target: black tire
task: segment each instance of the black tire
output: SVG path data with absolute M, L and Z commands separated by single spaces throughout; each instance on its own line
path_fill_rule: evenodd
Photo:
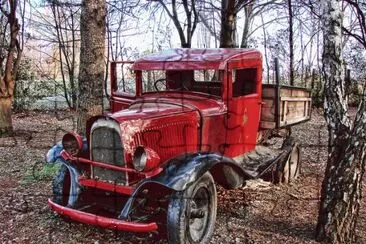
M 53 202 L 65 206 L 67 206 L 70 194 L 70 188 L 71 184 L 70 175 L 68 168 L 64 165 L 62 165 L 57 174 L 54 178 L 53 181 Z
M 167 235 L 169 243 L 208 243 L 210 240 L 213 233 L 216 219 L 217 201 L 217 196 L 215 184 L 213 178 L 209 172 L 206 172 L 201 178 L 187 188 L 186 190 L 178 192 L 174 192 L 171 196 L 169 203 L 167 215 Z

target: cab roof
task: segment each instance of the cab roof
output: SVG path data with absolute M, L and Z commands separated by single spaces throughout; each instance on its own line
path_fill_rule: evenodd
M 205 49 L 183 48 L 179 48 L 175 49 L 171 49 L 162 51 L 161 52 L 145 56 L 135 61 L 132 67 L 133 70 L 183 70 L 218 69 L 225 69 L 229 61 L 241 60 L 245 62 L 251 60 L 261 60 L 261 53 L 257 50 L 253 49 L 231 48 Z

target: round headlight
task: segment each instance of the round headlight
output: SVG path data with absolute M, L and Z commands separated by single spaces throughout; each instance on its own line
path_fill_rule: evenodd
M 158 154 L 152 149 L 148 147 L 138 146 L 135 150 L 133 159 L 133 163 L 135 170 L 139 171 L 143 171 L 147 172 L 152 170 L 158 167 L 160 163 L 160 158 Z
M 145 169 L 147 161 L 147 154 L 143 146 L 138 146 L 135 151 L 134 153 L 133 162 L 134 168 L 138 171 L 143 171 Z
M 79 135 L 71 133 L 68 133 L 64 135 L 62 139 L 62 145 L 64 150 L 68 153 L 73 156 L 76 156 L 82 149 L 82 139 Z

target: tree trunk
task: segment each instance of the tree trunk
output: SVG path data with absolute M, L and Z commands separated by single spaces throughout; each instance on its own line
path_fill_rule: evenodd
M 244 10 L 245 13 L 244 22 L 243 32 L 241 42 L 240 48 L 248 48 L 248 43 L 250 28 L 253 18 L 253 9 L 254 1 L 249 3 L 244 7 Z
M 80 61 L 79 82 L 79 98 L 77 112 L 77 132 L 85 135 L 86 121 L 93 116 L 101 115 L 103 111 L 103 84 L 105 64 L 104 63 L 105 39 L 105 19 L 106 11 L 105 0 L 83 0 L 82 4 L 81 21 L 80 25 L 81 33 Z
M 221 18 L 221 22 L 220 43 L 220 48 L 234 48 L 236 45 L 235 39 L 236 17 L 235 0 L 222 0 Z
M 11 118 L 12 112 L 11 108 L 12 102 L 12 101 L 11 97 L 1 98 L 0 96 L 0 137 L 2 136 L 6 136 L 11 135 L 13 130 L 12 123 L 12 116 Z
M 355 228 L 360 205 L 362 185 L 361 180 L 364 172 L 366 148 L 364 139 L 366 135 L 366 106 L 365 99 L 362 100 L 353 125 L 351 124 L 348 113 L 348 109 L 342 63 L 342 47 L 341 42 L 342 14 L 340 4 L 341 0 L 328 0 L 323 2 L 323 13 L 322 17 L 324 33 L 323 66 L 323 74 L 325 82 L 324 92 L 325 96 L 324 109 L 325 107 L 325 116 L 328 126 L 329 138 L 327 167 L 322 185 L 321 196 L 316 236 L 318 241 L 323 241 L 327 243 L 353 243 L 355 235 Z
M 10 0 L 8 1 L 3 1 L 0 5 L 8 4 L 8 11 L 4 11 L 4 6 L 1 6 L 0 14 L 6 17 L 8 24 L 8 29 L 7 33 L 2 33 L 4 36 L 0 37 L 3 38 L 1 45 L 5 46 L 5 38 L 9 38 L 9 44 L 6 48 L 6 53 L 5 51 L 4 58 L 6 55 L 5 67 L 3 68 L 1 64 L 0 67 L 4 69 L 0 73 L 0 137 L 4 135 L 11 135 L 13 131 L 12 129 L 11 108 L 13 97 L 14 97 L 15 79 L 20 64 L 22 51 L 21 46 L 18 39 L 18 35 L 20 28 L 16 14 L 17 10 L 18 0 Z

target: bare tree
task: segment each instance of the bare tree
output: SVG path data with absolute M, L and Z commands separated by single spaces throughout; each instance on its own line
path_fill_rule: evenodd
M 20 27 L 19 21 L 17 17 L 17 10 L 19 2 L 16 0 L 0 1 L 0 11 L 2 14 L 1 21 L 6 24 L 3 29 L 1 26 L 0 46 L 2 52 L 5 51 L 3 57 L 0 53 L 0 126 L 0 136 L 5 135 L 12 134 L 12 102 L 14 95 L 15 79 L 20 64 L 22 53 L 22 47 L 21 40 L 18 39 L 19 35 Z
M 237 24 L 237 14 L 244 8 L 248 18 L 254 17 L 247 14 L 252 14 L 254 0 L 221 0 L 221 22 L 220 43 L 220 47 L 232 48 L 239 46 L 236 42 L 236 36 L 237 32 L 236 28 Z M 245 23 L 244 28 L 244 33 L 242 37 L 242 43 L 244 42 L 243 46 L 248 39 L 249 29 L 251 23 L 250 21 Z
M 256 0 L 251 0 L 253 1 L 248 1 L 248 3 L 244 5 L 243 9 L 244 11 L 244 19 L 243 32 L 241 38 L 241 42 L 240 47 L 243 48 L 248 48 L 248 41 L 250 37 L 258 28 L 258 27 L 253 30 L 252 31 L 252 26 L 254 19 L 254 18 L 267 11 L 272 7 L 273 7 L 277 0 L 264 1 Z M 270 20 L 267 24 L 263 20 L 261 25 L 264 29 L 266 24 L 267 25 L 273 21 L 274 20 Z
M 235 38 L 236 30 L 236 25 L 237 11 L 236 7 L 235 0 L 222 0 L 221 5 L 221 22 L 220 43 L 220 47 L 223 48 L 232 48 L 236 47 L 236 42 Z
M 161 6 L 162 6 L 164 10 L 173 22 L 175 27 L 178 32 L 181 44 L 181 47 L 186 48 L 190 48 L 192 43 L 192 37 L 196 29 L 199 18 L 198 19 L 199 14 L 198 5 L 196 0 L 182 0 L 180 3 L 175 0 L 172 0 L 170 4 L 166 3 L 166 1 L 162 0 L 151 0 L 149 1 L 156 2 Z M 179 18 L 178 8 L 183 6 L 185 17 L 183 24 Z M 169 8 L 169 4 L 170 6 L 172 8 Z M 184 30 L 186 26 L 186 30 Z
M 294 20 L 293 11 L 292 0 L 287 0 L 288 13 L 289 21 L 289 35 L 288 33 L 289 41 L 289 54 L 290 52 L 289 58 L 290 64 L 289 62 L 290 81 L 290 85 L 294 86 L 294 42 L 293 37 L 294 39 L 293 26 L 293 18 Z
M 33 17 L 31 20 L 32 25 L 37 28 L 37 32 L 32 32 L 32 39 L 38 41 L 42 42 L 42 45 L 46 45 L 52 48 L 54 52 L 52 57 L 49 50 L 36 50 L 39 52 L 43 53 L 51 58 L 51 63 L 55 63 L 54 68 L 60 69 L 58 73 L 61 75 L 62 84 L 59 88 L 63 90 L 63 95 L 69 108 L 72 109 L 76 109 L 77 101 L 77 93 L 78 85 L 77 76 L 79 60 L 80 32 L 80 0 L 47 0 L 40 6 L 32 5 Z M 60 75 L 56 74 L 53 82 L 57 85 L 57 79 Z
M 348 102 L 342 63 L 342 19 L 341 0 L 328 0 L 322 2 L 323 13 L 321 17 L 324 31 L 323 66 L 323 75 L 325 82 L 325 99 L 324 106 L 329 135 L 328 160 L 322 187 L 317 229 L 317 239 L 329 243 L 353 243 L 355 240 L 355 229 L 360 206 L 362 185 L 362 177 L 365 171 L 366 155 L 366 146 L 365 142 L 366 132 L 366 107 L 365 92 L 361 101 L 354 121 L 352 122 L 348 113 Z M 363 24 L 362 17 L 360 23 Z
M 79 98 L 77 110 L 77 132 L 81 134 L 86 134 L 86 121 L 93 116 L 102 114 L 103 110 L 103 85 L 105 66 L 104 60 L 105 48 L 105 35 L 106 29 L 105 24 L 106 8 L 106 4 L 105 0 L 82 0 L 81 21 L 80 25 L 81 31 L 80 65 L 79 76 Z
M 77 46 L 79 38 L 78 32 L 79 28 L 79 12 L 80 8 L 78 5 L 70 4 L 61 4 L 58 2 L 53 0 L 49 0 L 53 18 L 54 24 L 53 26 L 54 28 L 58 44 L 59 61 L 63 83 L 64 91 L 64 95 L 69 108 L 74 109 L 76 108 L 77 98 L 77 91 L 76 70 L 78 61 L 77 58 Z M 66 75 L 68 76 L 68 83 L 70 84 L 71 102 L 68 94 Z
M 364 2 L 359 1 L 355 0 L 344 0 L 344 2 L 348 4 L 351 9 L 351 11 L 355 13 L 356 14 L 357 22 L 356 28 L 348 27 L 342 27 L 343 33 L 348 36 L 350 36 L 354 38 L 366 49 L 366 19 L 365 15 L 366 9 L 366 3 Z

